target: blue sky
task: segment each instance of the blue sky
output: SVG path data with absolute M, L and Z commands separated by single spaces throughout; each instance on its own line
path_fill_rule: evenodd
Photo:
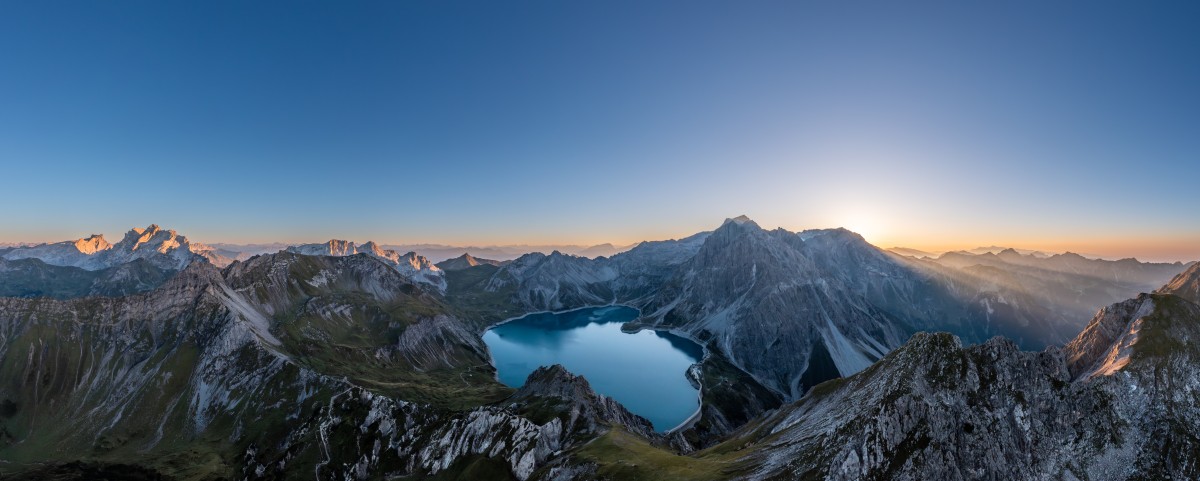
M 132 226 L 156 222 L 205 241 L 319 240 L 334 237 L 390 242 L 501 243 L 533 242 L 620 243 L 687 235 L 744 212 L 766 227 L 804 228 L 846 225 L 879 244 L 937 248 L 999 243 L 1126 252 L 1143 257 L 1200 257 L 1200 55 L 1200 4 L 1107 2 L 336 2 L 126 2 L 0 2 L 0 173 L 0 241 L 67 239 L 96 231 L 115 236 Z

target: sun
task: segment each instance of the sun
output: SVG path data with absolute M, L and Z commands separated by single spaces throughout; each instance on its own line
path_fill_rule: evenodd
M 840 223 L 841 227 L 848 229 L 860 235 L 866 240 L 873 243 L 879 240 L 881 235 L 886 231 L 884 224 L 880 221 L 869 216 L 859 214 L 846 216 Z

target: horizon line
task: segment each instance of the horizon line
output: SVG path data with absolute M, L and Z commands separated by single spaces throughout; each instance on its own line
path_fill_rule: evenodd
M 1200 260 L 1200 252 L 1190 253 L 1161 251 L 1163 237 L 1158 237 L 1155 242 L 1114 236 L 1101 238 L 1089 237 L 1088 243 L 1066 240 L 1019 241 L 964 241 L 949 243 L 896 242 L 888 239 L 873 240 L 853 228 L 837 227 L 793 229 L 781 226 L 766 228 L 755 222 L 763 230 L 781 229 L 795 233 L 813 230 L 845 229 L 858 235 L 880 250 L 889 251 L 908 249 L 920 251 L 938 256 L 951 252 L 965 252 L 987 248 L 1009 248 L 1021 251 L 1041 252 L 1048 255 L 1074 253 L 1087 258 L 1107 260 L 1135 259 L 1142 262 L 1186 263 Z M 643 238 L 631 242 L 615 241 L 496 241 L 492 242 L 441 240 L 406 241 L 350 240 L 353 236 L 333 236 L 320 241 L 279 238 L 270 240 L 207 240 L 202 236 L 193 236 L 184 231 L 152 223 L 147 226 L 157 226 L 186 237 L 189 241 L 211 246 L 244 247 L 259 245 L 278 245 L 286 247 L 307 244 L 322 244 L 332 240 L 345 240 L 360 245 L 373 241 L 383 247 L 420 247 L 464 249 L 465 254 L 468 249 L 531 248 L 528 252 L 535 252 L 549 248 L 555 250 L 562 248 L 586 249 L 608 245 L 623 252 L 645 242 L 677 240 L 716 229 L 706 229 L 666 238 Z M 119 237 L 94 232 L 74 238 L 37 241 L 0 239 L 0 248 L 71 242 L 93 236 L 100 236 L 110 243 L 119 242 L 126 234 L 142 227 L 135 227 L 123 231 Z M 1181 244 L 1200 245 L 1200 238 L 1192 239 L 1181 236 L 1173 240 Z M 1090 244 L 1094 247 L 1083 247 Z M 1159 244 L 1156 250 L 1154 244 Z

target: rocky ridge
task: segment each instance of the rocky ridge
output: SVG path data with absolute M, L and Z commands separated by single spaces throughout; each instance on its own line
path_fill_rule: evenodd
M 403 255 L 393 250 L 382 248 L 374 242 L 370 241 L 361 245 L 357 245 L 353 242 L 334 239 L 322 244 L 307 244 L 287 247 L 286 252 L 308 255 L 335 256 L 352 256 L 358 254 L 364 254 L 379 260 L 390 266 L 413 281 L 431 286 L 441 292 L 446 292 L 446 282 L 444 272 L 426 258 L 418 255 L 414 252 L 409 252 Z
M 803 399 L 756 423 L 731 444 L 745 446 L 746 479 L 777 477 L 799 479 L 1063 479 L 1086 480 L 1141 479 L 1191 479 L 1200 474 L 1200 445 L 1195 434 L 1200 408 L 1194 400 L 1200 392 L 1200 350 L 1192 343 L 1200 337 L 1200 306 L 1173 295 L 1145 295 L 1103 309 L 1074 341 L 1065 347 L 1036 352 L 1020 351 L 1012 342 L 998 338 L 968 348 L 950 334 L 918 334 L 870 368 L 854 376 L 822 384 Z M 1113 352 L 1126 357 L 1125 362 L 1113 363 Z

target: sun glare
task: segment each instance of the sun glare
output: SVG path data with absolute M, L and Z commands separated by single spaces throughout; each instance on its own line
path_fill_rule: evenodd
M 862 215 L 852 215 L 846 217 L 839 225 L 860 235 L 869 242 L 873 243 L 879 240 L 879 236 L 883 233 L 884 229 L 879 221 Z

